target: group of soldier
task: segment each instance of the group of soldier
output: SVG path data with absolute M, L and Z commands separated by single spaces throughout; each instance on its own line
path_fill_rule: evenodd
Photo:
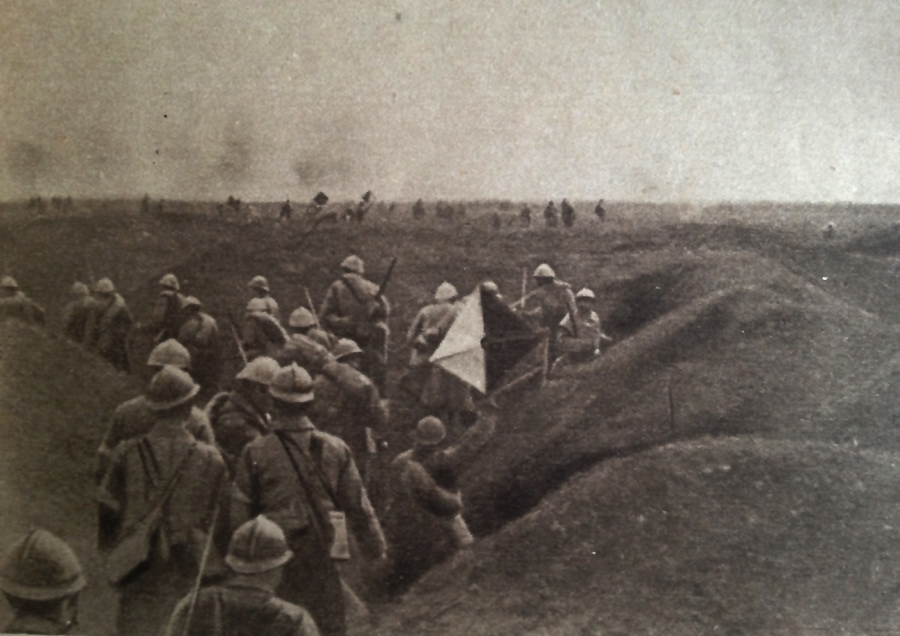
M 210 361 L 219 329 L 195 297 L 182 297 L 176 276 L 164 275 L 151 321 L 156 343 L 146 363 L 153 376 L 143 393 L 116 408 L 97 455 L 99 549 L 106 557 L 108 578 L 119 594 L 116 622 L 118 634 L 346 634 L 348 608 L 363 606 L 357 594 L 369 600 L 398 596 L 433 566 L 472 544 L 457 481 L 495 431 L 496 409 L 489 400 L 476 405 L 468 386 L 429 361 L 463 306 L 456 288 L 445 281 L 437 288 L 433 303 L 420 310 L 406 334 L 411 371 L 425 371 L 418 396 L 412 447 L 384 465 L 390 405 L 386 399 L 389 304 L 384 294 L 389 274 L 380 286 L 366 279 L 363 260 L 352 254 L 341 263 L 341 276 L 329 287 L 319 313 L 298 306 L 285 323 L 265 277 L 254 277 L 238 342 L 245 364 L 236 375 L 230 391 L 219 393 Z M 23 633 L 63 633 L 75 625 L 78 595 L 86 584 L 78 560 L 64 542 L 39 529 L 12 547 L 0 571 L 0 587 L 17 613 L 11 629 Z M 512 305 L 524 319 L 547 332 L 551 358 L 586 359 L 598 354 L 603 335 L 590 289 L 574 292 L 544 263 L 533 272 L 537 288 Z M 95 284 L 92 298 L 80 286 L 66 311 L 66 334 L 122 367 L 108 332 L 131 316 L 108 278 Z M 500 296 L 496 284 L 484 282 L 479 289 Z M 206 381 L 213 387 L 210 400 L 201 399 Z M 31 302 L 19 291 L 19 306 Z

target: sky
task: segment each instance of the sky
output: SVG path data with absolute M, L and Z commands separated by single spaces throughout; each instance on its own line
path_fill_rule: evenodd
M 708 201 L 731 200 L 900 202 L 900 3 L 890 0 L 678 0 L 506 0 L 499 2 L 468 0 L 344 0 L 338 3 L 273 0 L 4 0 L 0 18 L 0 200 L 34 196 L 143 196 L 192 199 L 307 200 L 321 189 L 336 199 L 353 199 L 371 188 L 380 200 L 451 199 L 598 199 L 654 201 Z

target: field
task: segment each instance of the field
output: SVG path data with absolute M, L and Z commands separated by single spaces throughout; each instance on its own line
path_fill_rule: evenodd
M 275 223 L 280 203 L 244 205 L 244 212 L 219 214 L 216 204 L 167 202 L 162 213 L 137 201 L 77 202 L 65 209 L 9 204 L 0 208 L 0 249 L 4 268 L 48 312 L 48 332 L 7 322 L 0 326 L 0 546 L 7 545 L 29 527 L 40 524 L 70 541 L 89 569 L 80 631 L 111 634 L 113 594 L 104 583 L 99 559 L 94 555 L 93 455 L 116 403 L 140 391 L 145 377 L 122 375 L 59 337 L 60 315 L 72 281 L 111 276 L 139 321 L 147 319 L 160 275 L 172 270 L 228 333 L 228 318 L 240 315 L 251 276 L 266 275 L 284 314 L 305 302 L 305 287 L 319 303 L 344 256 L 355 252 L 365 260 L 369 277 L 379 281 L 393 255 L 399 259 L 390 287 L 392 379 L 399 375 L 409 354 L 402 337 L 414 315 L 444 279 L 464 293 L 490 278 L 509 300 L 520 294 L 522 274 L 546 260 L 565 281 L 595 290 L 605 331 L 616 340 L 596 361 L 560 369 L 543 388 L 532 384 L 505 398 L 497 433 L 463 480 L 466 516 L 479 539 L 470 551 L 431 572 L 400 602 L 372 607 L 379 634 L 846 634 L 900 632 L 900 505 L 900 403 L 900 282 L 900 207 L 840 205 L 649 205 L 609 202 L 605 224 L 592 217 L 593 204 L 580 202 L 575 230 L 543 227 L 540 203 L 531 203 L 533 226 L 523 229 L 516 219 L 521 203 L 466 203 L 467 216 L 449 222 L 433 217 L 413 222 L 409 204 L 375 207 L 363 224 L 329 223 L 307 235 L 299 209 L 289 224 Z M 391 450 L 398 453 L 409 445 L 407 413 L 398 407 Z M 226 343 L 229 374 L 237 368 L 237 351 Z M 134 356 L 142 357 L 148 346 L 138 337 Z M 836 224 L 833 237 L 822 232 L 828 222 Z

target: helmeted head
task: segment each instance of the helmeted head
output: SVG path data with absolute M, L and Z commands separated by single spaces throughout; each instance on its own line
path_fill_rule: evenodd
M 71 290 L 70 289 L 72 295 L 78 298 L 82 298 L 88 296 L 90 293 L 88 286 L 84 283 L 77 281 L 72 285 Z
M 280 367 L 274 359 L 264 356 L 260 356 L 250 361 L 236 376 L 236 380 L 251 382 L 262 385 L 269 386 L 280 369 Z
M 225 562 L 235 572 L 241 574 L 258 574 L 270 571 L 283 565 L 293 557 L 293 552 L 288 548 L 283 530 L 275 523 L 262 515 L 242 524 L 234 533 L 230 541 Z
M 579 290 L 575 296 L 576 301 L 580 303 L 593 303 L 595 299 L 595 295 L 593 291 L 587 288 L 583 288 Z
M 262 276 L 255 276 L 248 284 L 248 288 L 256 292 L 266 294 L 270 292 L 269 284 L 266 278 Z
M 167 290 L 176 291 L 180 290 L 180 286 L 177 278 L 173 273 L 168 273 L 161 278 L 159 282 L 160 286 Z
M 545 263 L 541 263 L 536 269 L 533 274 L 533 278 L 537 279 L 552 280 L 556 277 L 555 273 L 551 267 Z
M 267 313 L 269 309 L 268 303 L 262 298 L 252 298 L 248 303 L 245 310 L 249 313 L 259 312 L 263 313 Z
M 428 416 L 423 418 L 417 423 L 415 437 L 416 445 L 420 447 L 431 447 L 436 446 L 442 442 L 446 436 L 446 430 L 441 420 L 434 416 Z
M 152 367 L 156 367 L 159 371 L 167 364 L 187 372 L 191 366 L 191 357 L 189 352 L 177 339 L 168 339 L 154 347 L 149 356 L 147 362 L 147 366 Z
M 355 341 L 351 339 L 343 338 L 338 341 L 332 353 L 337 361 L 347 363 L 356 360 L 357 362 L 364 352 Z
M 34 601 L 50 601 L 75 595 L 87 585 L 80 562 L 69 546 L 63 541 L 46 530 L 37 529 L 32 531 L 12 546 L 0 566 L 0 590 L 13 597 Z
M 19 289 L 17 281 L 11 276 L 5 274 L 0 280 L 0 288 L 7 290 L 15 291 Z
M 491 281 L 484 281 L 480 286 L 481 291 L 493 295 L 499 295 L 499 288 L 495 282 Z
M 343 260 L 340 266 L 342 270 L 360 275 L 364 275 L 364 263 L 361 258 L 355 255 L 350 255 Z
M 313 380 L 307 371 L 293 362 L 291 365 L 281 368 L 275 375 L 269 388 L 269 393 L 276 401 L 291 404 L 305 404 L 310 402 L 314 399 L 313 386 Z
M 111 296 L 116 292 L 113 282 L 108 278 L 102 278 L 95 283 L 93 291 L 96 295 L 107 297 Z
M 181 307 L 182 311 L 189 312 L 197 312 L 201 309 L 202 305 L 199 299 L 193 296 L 188 296 L 183 298 L 181 302 Z
M 437 289 L 434 297 L 437 302 L 448 302 L 453 300 L 458 297 L 457 289 L 451 284 L 447 282 L 442 282 Z
M 288 323 L 288 328 L 299 329 L 308 329 L 316 325 L 316 321 L 311 311 L 304 307 L 299 307 L 291 313 Z
M 158 412 L 166 412 L 190 404 L 201 388 L 186 372 L 171 365 L 166 365 L 152 378 L 145 395 L 147 406 L 152 410 Z

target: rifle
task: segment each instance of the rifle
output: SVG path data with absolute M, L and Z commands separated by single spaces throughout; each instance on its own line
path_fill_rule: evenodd
M 309 288 L 304 287 L 305 296 L 309 307 L 315 321 L 316 328 L 321 330 L 321 325 L 310 295 L 308 289 Z
M 245 365 L 249 364 L 247 358 L 236 329 L 233 319 L 229 315 L 229 322 L 232 334 L 244 364 Z
M 388 269 L 381 284 L 375 297 L 377 299 L 382 297 L 390 280 L 393 271 L 397 261 L 397 257 L 393 257 Z

